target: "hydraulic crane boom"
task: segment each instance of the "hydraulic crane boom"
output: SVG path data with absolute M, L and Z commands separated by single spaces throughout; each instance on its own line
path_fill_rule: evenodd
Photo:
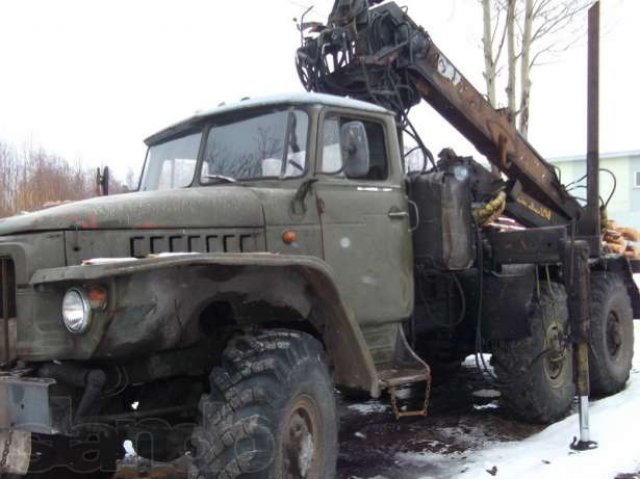
M 494 109 L 437 47 L 424 29 L 413 22 L 406 12 L 393 2 L 375 6 L 381 0 L 336 0 L 327 26 L 316 24 L 303 24 L 302 28 L 311 30 L 297 54 L 298 70 L 305 89 L 340 95 L 346 95 L 380 104 L 396 112 L 399 122 L 403 127 L 409 123 L 407 115 L 410 109 L 422 100 L 426 101 L 462 134 L 494 165 L 506 175 L 507 211 L 512 217 L 528 227 L 558 226 L 577 222 L 584 213 L 584 208 L 565 189 L 554 170 L 517 131 L 504 111 Z

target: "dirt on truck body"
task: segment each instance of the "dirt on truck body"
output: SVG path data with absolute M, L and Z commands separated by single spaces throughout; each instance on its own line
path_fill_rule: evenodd
M 378 398 L 386 391 L 395 418 L 427 415 L 432 379 L 446 379 L 469 354 L 491 353 L 504 401 L 513 414 L 530 422 L 547 423 L 566 415 L 576 392 L 582 397 L 587 388 L 608 395 L 625 387 L 633 351 L 632 317 L 640 315 L 640 298 L 626 257 L 604 253 L 592 216 L 564 189 L 552 168 L 500 120 L 507 137 L 482 129 L 477 118 L 498 118 L 493 109 L 468 110 L 460 96 L 483 100 L 396 3 L 337 0 L 328 26 L 317 26 L 296 55 L 301 79 L 309 90 L 330 91 L 242 101 L 191 117 L 146 139 L 148 150 L 138 192 L 92 199 L 0 220 L 0 441 L 2 473 L 58 474 L 61 467 L 85 475 L 112 473 L 127 438 L 141 457 L 166 463 L 187 455 L 192 474 L 207 477 L 334 477 L 339 443 L 335 391 Z M 411 172 L 403 152 L 407 110 L 422 98 L 447 111 L 447 118 L 475 141 L 481 152 L 503 169 L 507 182 L 473 160 L 444 149 L 437 162 L 420 140 L 425 162 L 419 170 Z M 372 93 L 387 92 L 388 80 L 407 82 L 397 104 Z M 506 232 L 494 222 L 504 213 L 520 226 Z M 398 390 L 409 385 L 419 393 L 415 399 L 399 398 Z M 342 59 L 328 69 L 326 55 Z

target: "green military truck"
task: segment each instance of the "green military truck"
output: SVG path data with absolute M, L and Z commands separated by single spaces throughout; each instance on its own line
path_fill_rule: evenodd
M 398 113 L 378 105 L 334 95 L 307 93 L 267 99 L 250 99 L 194 116 L 147 138 L 148 152 L 137 192 L 96 198 L 0 220 L 0 472 L 45 474 L 63 466 L 85 475 L 112 472 L 124 439 L 131 439 L 139 455 L 163 462 L 190 454 L 196 476 L 333 477 L 338 451 L 335 390 L 378 397 L 387 391 L 397 417 L 426 414 L 432 374 L 445 376 L 469 354 L 493 353 L 493 364 L 506 406 L 526 421 L 550 422 L 567 414 L 575 394 L 572 351 L 576 338 L 570 310 L 581 297 L 570 284 L 575 232 L 565 226 L 580 207 L 556 193 L 564 191 L 544 162 L 524 169 L 522 156 L 511 155 L 523 146 L 513 139 L 500 140 L 505 155 L 494 155 L 508 176 L 519 179 L 519 186 L 506 183 L 472 160 L 445 150 L 436 166 L 409 172 Z M 633 317 L 640 315 L 640 299 L 626 258 L 599 252 L 588 261 L 591 334 L 591 388 L 601 395 L 624 388 L 633 352 Z M 496 200 L 507 197 L 505 213 L 529 228 L 506 231 L 494 223 Z M 416 405 L 401 405 L 395 390 L 406 384 L 425 388 Z M 435 72 L 458 87 L 466 80 L 446 66 Z M 533 181 L 526 175 L 543 172 Z

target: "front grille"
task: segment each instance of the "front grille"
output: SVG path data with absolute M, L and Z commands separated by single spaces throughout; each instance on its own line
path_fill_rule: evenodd
M 9 258 L 0 258 L 0 318 L 2 322 L 0 326 L 0 334 L 2 338 L 0 340 L 0 362 L 5 363 L 11 359 L 10 350 L 11 345 L 10 320 L 16 316 L 16 297 L 15 274 L 15 268 L 13 260 Z

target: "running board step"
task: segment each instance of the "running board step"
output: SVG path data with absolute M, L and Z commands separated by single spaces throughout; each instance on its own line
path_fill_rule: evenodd
M 379 376 L 380 383 L 383 390 L 388 390 L 390 397 L 390 402 L 396 419 L 415 416 L 426 416 L 427 414 L 430 391 L 430 385 L 431 381 L 428 366 L 426 370 L 397 370 L 393 369 L 380 371 Z M 422 404 L 422 408 L 415 410 L 404 410 L 398 405 L 397 388 L 402 386 L 406 386 L 421 382 L 426 382 L 426 388 L 424 400 Z
M 399 328 L 396 343 L 396 347 L 393 364 L 387 367 L 381 368 L 378 372 L 378 376 L 381 389 L 389 392 L 391 405 L 396 419 L 415 416 L 425 416 L 427 415 L 431 386 L 431 375 L 429 366 L 422 360 L 418 357 L 408 344 L 402 328 Z M 424 400 L 419 409 L 410 410 L 405 405 L 403 409 L 398 403 L 397 390 L 399 387 L 412 385 L 423 382 L 426 383 Z

